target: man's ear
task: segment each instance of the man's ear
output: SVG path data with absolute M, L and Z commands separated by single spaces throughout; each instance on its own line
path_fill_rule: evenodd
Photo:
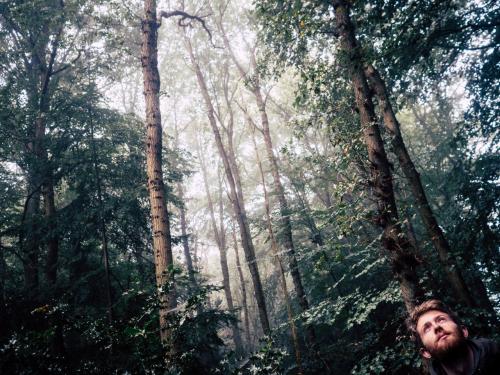
M 469 334 L 467 327 L 463 326 L 461 327 L 464 337 L 467 338 L 468 338 Z
M 420 348 L 420 352 L 421 356 L 425 358 L 426 359 L 431 359 L 432 357 L 429 351 L 424 348 Z

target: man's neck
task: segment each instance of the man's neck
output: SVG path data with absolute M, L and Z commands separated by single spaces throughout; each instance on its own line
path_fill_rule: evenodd
M 474 362 L 474 357 L 472 349 L 467 344 L 466 351 L 465 355 L 457 356 L 455 358 L 451 358 L 445 361 L 441 361 L 441 365 L 443 369 L 447 375 L 471 375 L 473 370 Z

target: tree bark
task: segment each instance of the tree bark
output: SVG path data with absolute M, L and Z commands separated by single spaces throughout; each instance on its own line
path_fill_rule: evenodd
M 260 320 L 264 334 L 270 334 L 270 328 L 265 300 L 257 264 L 255 257 L 255 252 L 245 211 L 244 202 L 238 195 L 236 188 L 234 175 L 230 165 L 229 158 L 223 143 L 216 121 L 214 113 L 214 108 L 202 73 L 199 65 L 195 58 L 191 44 L 187 37 L 184 36 L 185 43 L 197 78 L 198 84 L 204 100 L 210 125 L 212 129 L 219 154 L 222 159 L 226 176 L 230 189 L 230 198 L 239 227 L 242 244 L 254 287 L 255 297 L 257 302 Z
M 99 164 L 95 140 L 92 114 L 90 112 L 90 129 L 91 135 L 92 155 L 94 167 L 95 181 L 97 189 L 97 195 L 99 207 L 99 223 L 101 234 L 102 250 L 105 275 L 105 289 L 107 306 L 108 320 L 109 324 L 112 325 L 114 320 L 111 285 L 110 278 L 110 270 L 108 246 L 108 241 L 106 223 L 104 212 L 104 206 L 102 194 L 102 186 L 100 174 Z
M 181 234 L 183 250 L 189 281 L 192 288 L 196 288 L 195 270 L 194 272 L 193 262 L 190 250 L 188 233 L 187 229 L 186 210 L 184 199 L 184 190 L 182 182 L 178 182 L 177 185 L 178 196 L 181 202 L 182 202 L 182 206 L 179 210 L 180 221 L 181 229 Z M 179 147 L 179 134 L 177 126 L 177 122 L 175 119 L 174 130 L 174 140 L 175 142 L 174 147 L 177 148 Z
M 267 154 L 273 178 L 275 194 L 277 195 L 280 209 L 280 230 L 277 237 L 285 249 L 294 286 L 302 313 L 309 309 L 309 305 L 303 285 L 295 253 L 295 248 L 292 233 L 292 227 L 290 219 L 290 212 L 281 180 L 277 159 L 274 153 L 272 141 L 269 126 L 269 122 L 264 99 L 262 95 L 261 84 L 257 73 L 252 78 L 251 82 L 248 87 L 254 96 L 258 107 L 261 119 L 262 131 L 266 147 Z M 233 51 L 221 21 L 219 27 L 221 31 L 225 47 L 238 70 L 242 79 L 248 80 L 248 76 Z M 250 63 L 253 70 L 256 71 L 257 66 L 254 53 L 251 50 L 250 57 Z
M 258 151 L 254 133 L 252 135 L 252 139 L 259 169 L 264 196 L 267 230 L 271 243 L 271 248 L 275 261 L 277 270 L 280 278 L 280 282 L 283 292 L 291 334 L 295 352 L 295 358 L 298 370 L 297 374 L 303 374 L 302 363 L 302 355 L 297 330 L 294 319 L 290 296 L 286 281 L 285 272 L 279 255 L 279 251 L 278 247 L 272 226 L 272 221 L 270 211 L 270 203 L 265 182 L 264 172 Z
M 31 63 L 28 67 L 33 92 L 29 94 L 31 104 L 35 109 L 35 116 L 32 137 L 29 141 L 26 148 L 28 155 L 28 195 L 26 200 L 23 221 L 28 223 L 28 232 L 25 250 L 26 254 L 25 269 L 25 285 L 29 294 L 35 293 L 39 283 L 38 274 L 41 226 L 39 222 L 40 218 L 40 200 L 43 195 L 44 209 L 44 214 L 48 239 L 47 244 L 47 256 L 45 272 L 48 283 L 55 284 L 57 277 L 58 241 L 54 195 L 52 169 L 49 163 L 46 142 L 46 118 L 49 110 L 50 96 L 50 83 L 53 73 L 53 68 L 59 45 L 63 24 L 61 24 L 54 36 L 49 52 L 49 35 L 41 35 L 35 41 L 30 41 L 32 49 Z M 48 62 L 45 58 L 49 55 Z
M 460 301 L 468 306 L 472 307 L 476 305 L 457 264 L 452 260 L 450 247 L 441 228 L 438 223 L 429 203 L 418 172 L 408 152 L 401 133 L 401 128 L 393 110 L 385 84 L 378 71 L 369 63 L 365 68 L 365 72 L 370 83 L 377 96 L 380 109 L 382 113 L 384 123 L 391 137 L 391 142 L 392 148 L 398 158 L 401 167 L 405 175 L 417 204 L 417 208 L 421 217 L 427 232 L 436 250 L 449 282 Z
M 342 0 L 333 0 L 337 27 L 340 34 L 341 48 L 349 62 L 349 69 L 357 107 L 359 112 L 364 141 L 366 146 L 370 165 L 371 182 L 378 209 L 378 216 L 376 221 L 383 231 L 382 236 L 382 244 L 388 252 L 394 275 L 399 282 L 403 300 L 408 311 L 412 311 L 415 305 L 418 291 L 418 280 L 415 269 L 418 264 L 411 245 L 400 226 L 394 194 L 392 173 L 376 119 L 373 102 L 364 71 L 360 48 L 357 43 L 354 28 L 349 17 L 349 2 Z
M 40 230 L 39 220 L 40 210 L 40 186 L 39 179 L 36 172 L 33 167 L 28 173 L 28 193 L 25 204 L 25 208 L 23 214 L 23 229 L 21 233 L 20 242 L 22 253 L 26 256 L 23 263 L 24 275 L 24 286 L 28 295 L 35 295 L 39 284 L 39 274 Z
M 176 298 L 175 285 L 171 275 L 171 271 L 173 264 L 172 248 L 169 217 L 162 168 L 162 139 L 161 116 L 159 102 L 160 79 L 158 69 L 157 36 L 158 25 L 156 15 L 156 0 L 144 0 L 144 18 L 142 22 L 142 37 L 141 58 L 146 109 L 146 129 L 147 183 L 149 195 L 153 241 L 156 282 L 160 304 L 159 316 L 160 322 L 160 336 L 163 344 L 168 345 L 167 361 L 173 350 L 171 333 L 168 327 L 168 318 L 170 311 L 176 307 Z
M 3 338 L 7 331 L 7 327 L 8 323 L 7 318 L 5 300 L 5 282 L 6 278 L 7 266 L 5 260 L 5 249 L 2 244 L 2 239 L 0 236 L 0 320 L 3 324 L 0 324 L 0 338 Z
M 235 227 L 233 222 L 232 231 L 232 236 L 236 261 L 236 264 L 240 283 L 242 298 L 242 303 L 244 319 L 245 330 L 247 343 L 248 347 L 252 345 L 252 341 L 250 335 L 249 317 L 249 313 L 247 301 L 247 297 L 246 282 L 244 278 L 240 261 L 239 254 L 238 245 L 236 235 Z
M 223 279 L 223 289 L 225 294 L 227 305 L 229 310 L 234 311 L 234 306 L 230 283 L 229 270 L 227 260 L 227 253 L 226 242 L 224 233 L 225 229 L 223 225 L 222 211 L 221 214 L 220 227 L 218 228 L 216 219 L 214 206 L 211 195 L 208 180 L 206 168 L 200 145 L 198 143 L 198 155 L 200 162 L 207 199 L 211 222 L 212 228 L 218 249 L 219 249 L 220 261 L 221 268 Z M 236 323 L 232 328 L 233 336 L 237 352 L 241 352 L 242 348 L 242 344 L 240 332 Z M 222 187 L 219 181 L 219 189 L 222 190 Z M 222 206 L 222 201 L 219 202 Z
M 52 285 L 56 283 L 57 279 L 57 266 L 59 251 L 59 236 L 57 232 L 57 221 L 55 202 L 53 174 L 53 170 L 48 158 L 48 154 L 46 142 L 46 117 L 49 110 L 50 93 L 49 87 L 53 72 L 54 63 L 57 55 L 61 36 L 63 31 L 64 22 L 62 21 L 54 37 L 52 44 L 48 62 L 42 64 L 40 72 L 41 80 L 39 109 L 35 125 L 36 128 L 35 133 L 39 139 L 38 157 L 42 165 L 42 180 L 41 191 L 44 203 L 44 215 L 47 225 L 48 238 L 47 243 L 46 275 L 47 281 Z M 61 12 L 64 3 L 61 1 Z
M 184 206 L 179 209 L 180 217 L 181 233 L 183 250 L 189 281 L 192 287 L 195 287 L 196 285 L 195 273 L 189 245 L 189 236 L 187 230 L 186 210 Z M 178 182 L 177 190 L 179 199 L 184 203 L 184 190 L 182 184 Z

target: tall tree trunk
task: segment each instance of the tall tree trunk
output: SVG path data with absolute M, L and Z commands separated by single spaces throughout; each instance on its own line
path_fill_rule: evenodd
M 245 331 L 247 343 L 248 347 L 252 345 L 250 334 L 249 317 L 249 313 L 247 301 L 247 297 L 246 282 L 244 278 L 239 256 L 238 244 L 236 236 L 236 232 L 235 227 L 233 222 L 232 229 L 232 236 L 234 247 L 235 256 L 237 269 L 240 283 L 242 298 L 242 304 L 243 310 Z
M 46 145 L 46 118 L 49 106 L 49 87 L 54 61 L 56 56 L 60 32 L 55 39 L 50 55 L 50 62 L 45 61 L 48 45 L 48 40 L 40 45 L 35 45 L 36 41 L 32 44 L 33 52 L 29 69 L 32 82 L 32 88 L 33 92 L 29 94 L 31 104 L 36 111 L 31 138 L 26 147 L 28 155 L 28 193 L 25 204 L 25 210 L 23 214 L 23 222 L 27 224 L 26 244 L 21 238 L 21 244 L 26 255 L 25 270 L 25 285 L 30 295 L 36 293 L 39 281 L 39 259 L 41 227 L 40 222 L 40 205 L 41 197 L 44 196 L 44 211 L 48 232 L 48 254 L 46 266 L 46 275 L 49 282 L 54 283 L 56 278 L 57 242 L 53 241 L 55 233 L 54 222 L 55 209 L 51 170 L 48 164 Z
M 289 325 L 295 352 L 295 357 L 299 375 L 303 373 L 302 364 L 302 355 L 297 330 L 294 319 L 294 315 L 292 307 L 291 300 L 286 281 L 285 272 L 279 255 L 279 251 L 278 247 L 272 226 L 272 221 L 270 211 L 270 203 L 265 182 L 264 172 L 258 151 L 254 133 L 252 135 L 252 139 L 259 169 L 264 195 L 267 228 L 269 237 L 271 242 L 271 247 L 273 255 L 275 259 L 276 267 L 280 278 L 280 282 L 285 300 Z
M 2 239 L 0 236 L 0 320 L 3 324 L 0 324 L 0 339 L 2 339 L 7 332 L 7 325 L 8 323 L 6 314 L 5 295 L 5 282 L 6 278 L 7 266 L 5 260 L 5 249 L 2 244 Z
M 94 167 L 95 181 L 97 189 L 97 194 L 99 209 L 99 223 L 101 234 L 102 247 L 105 277 L 105 289 L 109 324 L 112 325 L 114 320 L 113 315 L 112 293 L 110 279 L 110 267 L 109 262 L 108 241 L 106 223 L 104 213 L 104 206 L 102 194 L 102 186 L 100 174 L 99 164 L 94 133 L 93 120 L 91 112 L 89 108 L 91 140 L 92 150 L 92 155 Z
M 35 123 L 35 133 L 39 140 L 39 147 L 37 156 L 42 164 L 42 180 L 41 191 L 44 203 L 44 216 L 46 220 L 48 236 L 47 245 L 46 274 L 47 281 L 51 284 L 55 284 L 57 280 L 57 265 L 59 253 L 59 236 L 57 230 L 57 218 L 56 214 L 54 189 L 53 170 L 48 158 L 48 152 L 46 142 L 46 117 L 49 110 L 50 93 L 49 87 L 53 73 L 53 69 L 59 46 L 60 40 L 63 30 L 64 23 L 62 19 L 61 23 L 56 33 L 52 42 L 49 60 L 41 66 L 40 74 L 41 80 L 39 109 Z M 61 12 L 64 3 L 61 1 Z
M 40 188 L 39 178 L 37 178 L 37 172 L 33 170 L 28 171 L 28 193 L 24 207 L 23 218 L 23 229 L 20 236 L 20 245 L 25 258 L 23 263 L 24 275 L 24 286 L 28 295 L 36 295 L 39 283 L 39 274 L 40 228 L 39 218 L 40 210 Z
M 160 334 L 162 342 L 167 345 L 173 351 L 171 333 L 168 327 L 168 316 L 170 311 L 176 307 L 176 298 L 175 285 L 171 277 L 171 271 L 173 264 L 172 248 L 169 217 L 162 168 L 162 139 L 161 116 L 159 102 L 160 79 L 158 69 L 157 36 L 158 24 L 156 14 L 156 0 L 144 0 L 144 18 L 142 22 L 142 38 L 141 59 L 144 82 L 144 92 L 146 107 L 146 145 L 147 167 L 147 184 L 149 195 L 153 241 L 156 283 L 159 293 L 160 309 L 159 313 L 160 323 Z M 170 351 L 167 355 L 167 360 L 172 353 Z
M 182 182 L 177 182 L 177 188 L 178 196 L 182 204 L 179 210 L 182 243 L 184 256 L 190 285 L 193 289 L 196 287 L 195 273 L 189 245 L 189 240 L 187 228 L 186 209 L 184 199 L 184 190 Z M 177 148 L 179 147 L 179 133 L 177 125 L 177 121 L 175 118 L 174 125 L 174 147 Z M 175 108 L 174 110 L 174 116 L 175 114 Z
M 215 216 L 215 212 L 208 182 L 206 168 L 200 145 L 198 143 L 198 155 L 200 162 L 208 204 L 210 215 L 211 223 L 217 245 L 219 250 L 220 258 L 220 262 L 223 279 L 223 287 L 227 304 L 229 310 L 234 311 L 234 306 L 232 294 L 230 286 L 230 281 L 229 270 L 227 260 L 227 252 L 225 236 L 225 229 L 223 225 L 222 211 L 221 214 L 220 227 L 218 228 Z M 233 336 L 236 348 L 239 353 L 242 349 L 242 344 L 240 332 L 236 323 L 233 327 Z M 219 182 L 219 189 L 222 190 L 221 184 Z M 220 203 L 222 206 L 222 201 Z
M 45 184 L 42 187 L 42 192 L 44 199 L 44 215 L 46 219 L 48 232 L 47 248 L 46 271 L 46 275 L 47 281 L 51 284 L 55 284 L 57 280 L 57 265 L 59 253 L 59 237 L 57 231 L 57 224 L 53 181 L 52 176 L 52 172 L 49 172 L 50 176 L 47 176 Z
M 427 232 L 438 254 L 441 263 L 445 271 L 448 280 L 458 298 L 467 305 L 473 307 L 475 303 L 458 266 L 453 260 L 451 256 L 451 249 L 441 229 L 431 208 L 426 195 L 418 172 L 408 152 L 402 137 L 400 125 L 393 110 L 385 84 L 377 70 L 369 63 L 365 68 L 365 72 L 370 82 L 371 86 L 377 95 L 378 101 L 385 125 L 391 136 L 391 142 L 392 148 L 397 156 L 402 169 L 405 175 L 417 205 L 417 207 Z
M 306 311 L 309 307 L 298 266 L 292 234 L 292 228 L 290 218 L 290 212 L 281 180 L 277 159 L 274 153 L 272 141 L 269 126 L 269 122 L 265 102 L 262 93 L 259 77 L 257 73 L 249 80 L 249 78 L 233 51 L 221 21 L 219 27 L 222 33 L 224 44 L 229 53 L 231 58 L 237 67 L 241 77 L 245 80 L 251 81 L 249 88 L 254 95 L 261 118 L 262 132 L 264 139 L 270 167 L 273 178 L 275 194 L 277 195 L 280 209 L 280 230 L 278 234 L 278 239 L 285 248 L 292 278 L 297 296 L 302 312 Z M 257 65 L 253 51 L 250 52 L 250 65 L 256 73 Z M 311 338 L 315 335 L 312 332 Z
M 377 224 L 383 229 L 382 244 L 388 252 L 394 274 L 399 283 L 404 303 L 408 311 L 412 310 L 415 305 L 418 291 L 418 280 L 415 269 L 418 263 L 413 252 L 413 248 L 400 227 L 394 193 L 391 169 L 377 123 L 372 99 L 363 68 L 363 62 L 359 47 L 356 40 L 354 28 L 350 19 L 348 2 L 344 0 L 333 0 L 337 27 L 340 35 L 341 47 L 347 56 L 356 103 L 359 112 L 362 130 L 370 164 L 371 180 L 378 208 Z
M 183 205 L 179 210 L 180 217 L 181 233 L 182 242 L 183 250 L 189 281 L 192 287 L 195 287 L 196 285 L 195 273 L 189 245 L 189 238 L 187 228 L 186 209 Z M 177 187 L 178 195 L 179 199 L 184 203 L 184 191 L 182 183 L 178 183 Z
M 199 272 L 199 264 L 198 247 L 198 241 L 195 237 L 194 246 L 193 263 L 194 270 L 196 270 L 196 272 Z
M 226 176 L 230 189 L 230 197 L 238 224 L 243 248 L 253 283 L 255 295 L 259 312 L 260 321 L 265 334 L 270 334 L 270 328 L 265 300 L 261 282 L 257 263 L 255 257 L 255 252 L 247 219 L 244 207 L 244 201 L 239 199 L 236 188 L 234 175 L 230 165 L 229 159 L 220 134 L 216 121 L 214 113 L 214 108 L 206 85 L 205 80 L 198 63 L 195 58 L 191 44 L 187 37 L 184 36 L 191 62 L 196 74 L 199 87 L 204 100 L 210 125 L 212 129 L 219 154 L 223 162 Z

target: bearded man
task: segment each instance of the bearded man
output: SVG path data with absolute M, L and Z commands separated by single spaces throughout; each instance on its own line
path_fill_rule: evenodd
M 415 308 L 409 317 L 409 326 L 418 345 L 422 356 L 429 361 L 430 375 L 480 375 L 500 375 L 500 355 L 499 346 L 493 341 L 481 338 L 477 339 L 468 339 L 469 334 L 467 328 L 461 325 L 457 316 L 444 304 L 438 300 L 428 300 Z

